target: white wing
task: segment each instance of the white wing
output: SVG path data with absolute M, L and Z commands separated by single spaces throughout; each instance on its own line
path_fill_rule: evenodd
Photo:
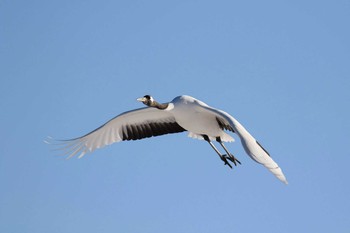
M 268 169 L 280 180 L 286 184 L 288 183 L 281 169 L 275 161 L 271 158 L 269 154 L 259 143 L 238 121 L 229 114 L 221 110 L 216 109 L 209 107 L 203 107 L 217 115 L 217 120 L 220 126 L 224 129 L 226 129 L 236 133 L 240 138 L 242 144 L 247 154 L 255 161 L 263 165 Z
M 64 149 L 70 154 L 68 158 L 72 157 L 77 154 L 79 154 L 79 159 L 87 153 L 110 144 L 124 140 L 136 140 L 154 136 L 187 131 L 177 124 L 172 114 L 167 111 L 147 107 L 126 112 L 119 115 L 93 131 L 81 137 L 69 140 L 63 140 Z

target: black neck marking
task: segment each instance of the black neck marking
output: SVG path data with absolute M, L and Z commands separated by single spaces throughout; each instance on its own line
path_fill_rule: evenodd
M 167 103 L 161 104 L 155 101 L 153 101 L 151 105 L 150 106 L 150 107 L 154 107 L 159 109 L 162 110 L 166 109 L 167 108 L 169 104 Z

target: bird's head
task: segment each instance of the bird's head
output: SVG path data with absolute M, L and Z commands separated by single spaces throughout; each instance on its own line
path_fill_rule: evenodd
M 144 95 L 146 96 L 137 99 L 137 100 L 150 107 L 152 107 L 162 110 L 167 109 L 168 105 L 168 103 L 161 104 L 156 101 L 153 97 L 149 95 Z
M 154 107 L 155 102 L 156 103 L 152 96 L 148 95 L 144 95 L 146 96 L 137 99 L 137 101 L 139 101 L 146 105 L 150 107 Z

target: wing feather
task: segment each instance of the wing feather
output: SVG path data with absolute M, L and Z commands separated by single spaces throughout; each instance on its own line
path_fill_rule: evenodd
M 146 107 L 122 113 L 91 132 L 81 137 L 68 140 L 62 140 L 63 145 L 62 149 L 65 150 L 69 158 L 79 154 L 79 158 L 83 157 L 86 153 L 91 152 L 97 149 L 113 143 L 125 140 L 137 140 L 154 136 L 158 136 L 166 134 L 176 133 L 186 131 L 179 125 L 177 123 L 171 113 L 165 110 L 158 110 L 160 109 Z
M 270 156 L 266 149 L 264 149 L 252 135 L 234 118 L 229 114 L 221 110 L 216 109 L 208 106 L 202 106 L 216 115 L 216 119 L 220 127 L 223 129 L 229 130 L 236 133 L 240 138 L 242 144 L 247 154 L 255 161 L 263 165 L 278 178 L 278 179 L 287 184 L 288 183 L 281 169 L 278 165 Z

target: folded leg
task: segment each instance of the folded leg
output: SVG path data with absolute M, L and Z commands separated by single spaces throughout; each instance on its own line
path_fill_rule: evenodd
M 220 144 L 226 152 L 227 154 L 227 159 L 228 159 L 234 163 L 235 165 L 236 167 L 237 165 L 237 163 L 241 164 L 241 162 L 233 156 L 234 155 L 230 153 L 225 146 L 222 141 L 220 137 L 218 137 L 217 136 L 216 141 L 220 143 Z M 225 155 L 222 156 L 226 157 Z
M 219 156 L 222 161 L 224 161 L 225 165 L 228 165 L 232 170 L 232 165 L 228 162 L 225 156 L 221 155 L 221 153 L 219 151 L 210 140 L 208 136 L 207 135 L 203 135 L 204 140 L 207 141 L 214 150 Z M 232 160 L 229 158 L 228 158 L 228 159 Z

